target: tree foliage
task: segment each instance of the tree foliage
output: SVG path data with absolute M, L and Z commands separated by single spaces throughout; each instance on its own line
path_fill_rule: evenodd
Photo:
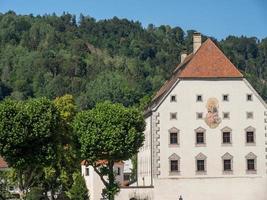
M 17 99 L 26 99 L 30 97 L 41 97 L 45 96 L 52 99 L 67 93 L 73 95 L 80 109 L 91 108 L 99 101 L 107 100 L 120 103 L 126 106 L 130 106 L 138 104 L 140 98 L 146 95 L 152 96 L 165 81 L 180 61 L 180 55 L 182 51 L 192 52 L 192 35 L 194 30 L 185 31 L 178 27 L 171 27 L 165 24 L 157 27 L 152 24 L 145 28 L 138 22 L 122 19 L 115 17 L 111 19 L 97 21 L 92 17 L 81 15 L 78 20 L 74 15 L 66 13 L 60 16 L 54 14 L 41 16 L 25 15 L 18 15 L 11 11 L 0 15 L 0 100 L 8 96 Z M 237 67 L 246 74 L 250 81 L 260 94 L 266 99 L 267 59 L 267 38 L 260 40 L 254 37 L 240 37 L 230 36 L 221 41 L 214 40 Z
M 52 102 L 44 98 L 39 99 L 35 99 L 24 102 L 20 102 L 9 100 L 3 101 L 0 105 L 0 153 L 9 164 L 9 166 L 15 169 L 16 171 L 20 189 L 24 195 L 35 182 L 40 174 L 38 173 L 42 166 L 46 166 L 57 159 L 57 151 L 59 119 L 59 113 Z
M 88 190 L 87 189 L 84 177 L 79 173 L 74 173 L 73 176 L 74 182 L 68 193 L 69 193 L 70 200 L 89 200 Z
M 113 200 L 114 196 L 118 191 L 118 186 L 115 180 L 113 169 L 114 163 L 120 161 L 129 159 L 138 152 L 138 149 L 142 146 L 144 138 L 143 132 L 145 125 L 145 123 L 141 112 L 134 108 L 126 108 L 120 104 L 111 104 L 110 102 L 98 103 L 95 108 L 78 113 L 74 121 L 74 131 L 78 134 L 81 148 L 80 150 L 82 159 L 86 160 L 93 166 L 95 171 L 100 177 L 106 188 L 105 193 L 110 200 Z M 104 164 L 99 165 L 99 160 L 103 160 Z M 108 181 L 103 177 L 108 176 Z

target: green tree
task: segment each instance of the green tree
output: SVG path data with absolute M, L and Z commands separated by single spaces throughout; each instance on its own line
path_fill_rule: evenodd
M 134 108 L 126 108 L 120 104 L 113 104 L 109 102 L 96 104 L 96 107 L 90 110 L 80 112 L 76 117 L 73 124 L 74 130 L 78 135 L 81 148 L 80 150 L 82 159 L 87 160 L 93 167 L 95 171 L 99 176 L 105 186 L 103 193 L 109 200 L 113 200 L 115 195 L 119 190 L 118 185 L 115 180 L 113 169 L 115 162 L 129 159 L 138 152 L 138 149 L 142 146 L 144 138 L 143 131 L 145 127 L 145 123 L 141 112 Z M 105 159 L 106 163 L 105 165 L 99 165 L 97 161 Z M 103 177 L 108 176 L 108 181 Z
M 84 177 L 78 172 L 79 173 L 74 173 L 73 176 L 74 182 L 68 193 L 71 200 L 89 200 L 88 190 L 87 189 Z
M 72 130 L 71 124 L 77 112 L 73 96 L 68 94 L 61 97 L 57 97 L 53 102 L 60 115 L 60 123 L 58 135 L 59 139 L 57 150 L 57 160 L 48 166 L 44 168 L 44 176 L 40 179 L 43 185 L 47 192 L 51 192 L 52 199 L 54 199 L 54 194 L 62 195 L 66 192 L 69 191 L 74 181 L 71 175 L 76 172 L 80 170 L 79 161 L 78 155 L 76 149 L 77 140 L 74 136 Z
M 24 198 L 29 188 L 30 188 L 37 182 L 38 177 L 42 175 L 42 166 L 46 166 L 57 159 L 58 129 L 60 121 L 59 112 L 51 101 L 45 98 L 34 99 L 24 102 L 20 102 L 8 100 L 5 101 L 0 104 L 0 153 L 8 163 L 10 167 L 14 168 L 18 179 L 18 183 L 21 193 L 21 198 Z

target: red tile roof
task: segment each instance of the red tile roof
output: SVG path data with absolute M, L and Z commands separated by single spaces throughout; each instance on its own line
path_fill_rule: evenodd
M 238 70 L 224 54 L 214 43 L 211 39 L 207 39 L 200 47 L 195 54 L 192 53 L 187 56 L 184 61 L 177 66 L 172 75 L 170 79 L 164 83 L 164 84 L 156 94 L 152 101 L 154 103 L 156 103 L 168 92 L 178 79 L 189 78 L 197 78 L 195 79 L 204 78 L 242 78 L 243 76 Z
M 6 163 L 2 157 L 0 157 L 0 169 L 3 169 L 8 168 L 8 164 Z
M 239 78 L 244 76 L 238 71 L 238 70 L 231 62 L 223 53 L 212 41 L 211 39 L 207 39 L 201 46 L 186 66 L 180 73 L 179 76 L 181 78 Z
M 100 166 L 103 165 L 107 165 L 108 163 L 108 161 L 106 160 L 98 160 L 98 162 L 97 160 L 95 164 Z M 89 165 L 88 161 L 84 160 L 81 162 L 81 165 L 87 165 L 85 166 Z M 125 163 L 122 161 L 117 161 L 119 162 L 115 162 L 115 164 L 119 165 L 123 165 Z

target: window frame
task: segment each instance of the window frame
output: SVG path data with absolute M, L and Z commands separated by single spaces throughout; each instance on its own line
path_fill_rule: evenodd
M 168 159 L 169 159 L 169 175 L 180 175 L 180 158 L 177 154 L 173 153 Z M 172 170 L 172 162 L 177 162 L 177 170 Z
M 247 95 L 246 93 L 246 101 L 250 101 L 248 102 L 253 101 L 253 94 L 252 93 L 248 93 Z M 250 95 L 250 99 L 249 97 Z
M 231 128 L 226 126 L 227 127 L 222 128 L 221 131 L 221 142 L 222 146 L 231 146 L 233 142 L 232 141 L 232 129 Z M 224 135 L 225 133 L 229 133 L 230 135 L 229 140 L 230 138 L 230 142 L 224 142 Z
M 195 155 L 195 167 L 196 175 L 206 175 L 207 173 L 207 158 L 203 153 L 199 153 L 196 157 Z M 204 162 L 203 167 L 204 165 L 204 170 L 199 170 L 198 165 L 198 163 L 199 161 L 203 161 Z
M 85 176 L 90 176 L 90 171 L 89 166 L 85 166 Z
M 222 94 L 222 101 L 225 102 L 229 102 L 229 94 Z M 226 98 L 227 99 L 224 98 L 225 96 Z
M 196 97 L 196 102 L 203 102 L 203 96 L 201 94 L 197 94 Z
M 206 146 L 206 129 L 202 128 L 203 127 L 199 127 L 193 131 L 195 131 L 195 146 L 197 147 L 201 147 Z M 203 134 L 203 143 L 198 143 L 197 138 L 198 140 L 198 134 L 201 133 Z
M 247 112 L 246 113 L 246 119 L 254 119 L 254 113 L 251 111 Z
M 169 147 L 178 147 L 180 143 L 180 139 L 179 136 L 180 138 L 180 133 L 179 129 L 175 128 L 177 127 L 172 127 L 172 128 L 168 130 L 168 141 Z M 177 135 L 177 143 L 171 143 L 171 135 L 172 133 L 176 133 Z
M 177 120 L 177 112 L 171 112 L 170 115 L 170 120 Z
M 226 153 L 221 157 L 222 159 L 222 170 L 223 174 L 227 175 L 228 174 L 233 174 L 233 156 L 227 152 L 228 153 Z M 226 159 L 228 161 L 230 161 L 230 169 L 225 169 L 225 163 Z
M 245 157 L 246 161 L 246 173 L 249 174 L 256 174 L 257 172 L 257 156 L 253 153 L 252 152 L 248 153 Z M 254 162 L 254 169 L 249 169 L 249 160 L 253 160 Z
M 173 102 L 171 103 L 176 102 L 177 102 L 177 96 L 175 95 L 170 95 L 170 102 Z M 173 100 L 173 98 L 174 98 L 174 99 Z
M 230 112 L 223 112 L 222 117 L 223 115 L 223 119 L 230 119 Z M 228 116 L 225 116 L 226 115 Z
M 197 120 L 202 119 L 203 119 L 203 112 L 196 112 L 196 118 Z
M 246 128 L 245 131 L 245 145 L 248 146 L 255 146 L 256 144 L 256 129 L 254 127 L 250 126 Z M 252 132 L 253 134 L 253 142 L 248 142 L 248 139 L 247 141 L 248 137 L 248 133 L 249 133 Z

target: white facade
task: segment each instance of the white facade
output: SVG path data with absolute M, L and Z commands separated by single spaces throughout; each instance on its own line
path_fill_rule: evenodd
M 84 176 L 87 188 L 88 188 L 90 197 L 90 200 L 98 200 L 102 199 L 102 189 L 104 189 L 104 185 L 99 176 L 94 170 L 92 166 L 81 165 L 81 167 L 82 175 Z M 114 166 L 114 172 L 116 175 L 116 180 L 119 184 L 123 184 L 124 179 L 123 178 L 123 174 L 124 166 L 122 162 L 118 163 L 115 163 Z
M 188 200 L 201 199 L 209 200 L 218 199 L 224 199 L 253 200 L 251 199 L 263 200 L 267 200 L 267 187 L 265 142 L 266 142 L 265 132 L 267 114 L 266 107 L 246 80 L 218 80 L 214 81 L 208 80 L 180 80 L 170 93 L 166 97 L 162 102 L 147 119 L 148 121 L 152 116 L 153 125 L 151 134 L 154 138 L 154 142 L 152 147 L 153 155 L 153 171 L 154 199 L 177 199 L 177 195 L 182 195 L 184 199 Z M 197 119 L 197 113 L 203 113 L 204 118 L 206 111 L 206 101 L 210 98 L 216 98 L 219 102 L 219 115 L 222 119 L 223 112 L 229 112 L 229 119 L 223 119 L 217 128 L 212 129 L 205 123 L 204 119 Z M 150 179 L 139 172 L 143 169 L 150 169 L 149 162 L 142 162 L 150 159 L 148 149 L 142 148 L 138 156 L 138 185 L 144 185 L 142 180 Z M 200 154 L 204 155 L 206 160 L 206 169 L 205 173 L 198 173 L 196 170 L 196 157 Z M 179 173 L 170 173 L 170 157 L 174 154 L 179 156 Z M 232 171 L 228 173 L 223 170 L 223 157 L 226 153 L 232 156 Z M 195 130 L 200 127 L 205 131 L 205 144 L 201 145 L 196 144 Z M 255 128 L 255 143 L 252 144 L 246 143 L 246 130 L 249 126 Z M 246 157 L 252 153 L 256 156 L 255 163 L 256 167 L 256 171 L 247 171 L 247 161 Z M 222 130 L 225 128 L 231 128 L 231 144 L 222 144 Z M 175 127 L 178 131 L 178 145 L 170 145 L 169 130 Z M 253 112 L 253 119 L 247 119 L 247 112 Z M 170 119 L 170 113 L 177 113 L 177 119 Z M 176 95 L 177 101 L 172 103 L 170 99 L 172 95 Z M 196 95 L 202 95 L 202 101 L 196 102 Z M 224 102 L 222 98 L 224 94 L 228 95 L 229 100 Z M 247 101 L 247 94 L 252 94 L 252 101 Z M 146 137 L 150 140 L 150 136 L 146 133 Z M 146 173 L 151 175 L 151 170 Z M 149 181 L 145 186 L 150 186 Z M 146 128 L 150 131 L 150 125 Z

